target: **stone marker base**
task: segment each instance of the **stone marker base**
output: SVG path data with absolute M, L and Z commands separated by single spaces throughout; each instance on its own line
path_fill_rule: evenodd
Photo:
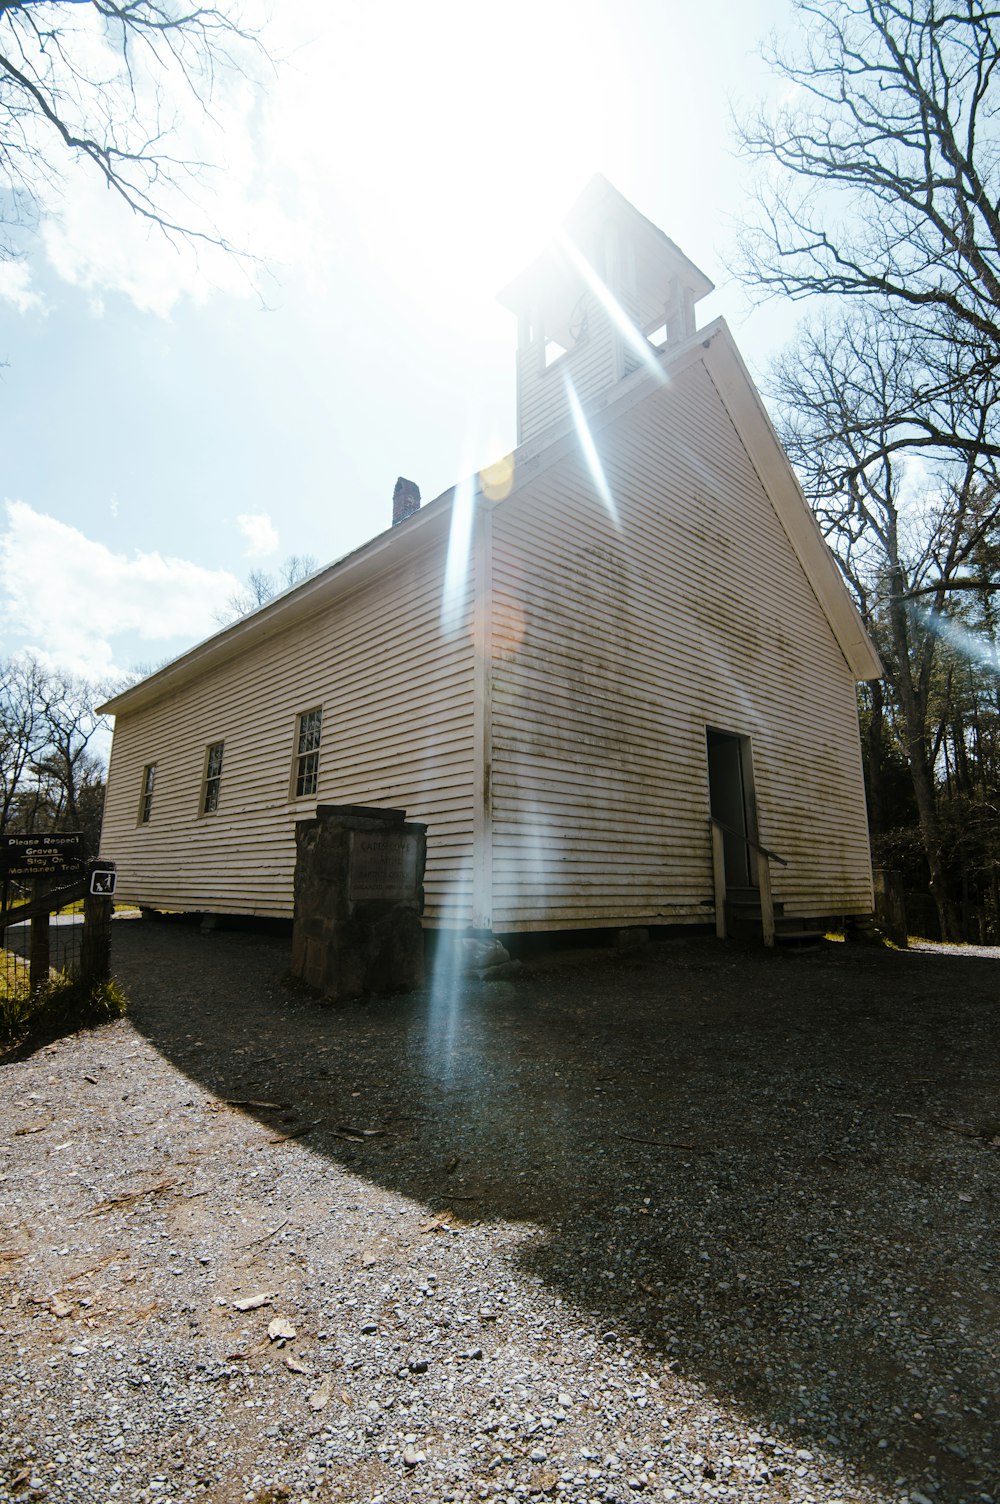
M 405 821 L 405 811 L 348 806 L 319 806 L 316 819 L 297 822 L 292 974 L 332 1001 L 345 1001 L 374 994 L 408 991 L 420 986 L 425 976 L 422 921 L 426 826 Z

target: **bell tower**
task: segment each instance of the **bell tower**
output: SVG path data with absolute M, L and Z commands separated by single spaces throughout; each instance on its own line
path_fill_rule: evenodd
M 499 302 L 518 316 L 517 383 L 518 444 L 571 414 L 574 396 L 582 404 L 620 383 L 639 369 L 654 362 L 657 352 L 683 341 L 696 332 L 695 305 L 714 285 L 667 236 L 642 215 L 601 175 L 596 175 L 578 200 L 554 242 L 500 294 Z

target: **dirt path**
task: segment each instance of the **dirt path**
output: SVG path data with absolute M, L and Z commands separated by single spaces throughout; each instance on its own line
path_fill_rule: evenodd
M 995 1501 L 997 1434 L 1000 963 L 988 957 L 830 947 L 797 955 L 742 954 L 712 942 L 673 942 L 622 955 L 598 952 L 500 984 L 440 982 L 419 996 L 330 1012 L 284 987 L 289 947 L 273 939 L 137 922 L 115 926 L 115 966 L 133 1001 L 131 1019 L 2 1064 L 0 1194 L 0 1498 L 69 1500 L 416 1499 L 683 1499 Z M 296 1335 L 267 1335 L 278 1318 Z

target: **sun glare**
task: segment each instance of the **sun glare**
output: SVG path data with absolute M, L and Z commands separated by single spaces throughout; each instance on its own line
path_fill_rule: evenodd
M 666 382 L 666 377 L 650 342 L 636 326 L 591 264 L 565 232 L 560 229 L 554 235 L 555 244 L 579 274 L 585 284 L 595 296 L 638 359 L 658 382 Z
M 462 630 L 471 586 L 472 547 L 475 501 L 474 482 L 470 479 L 465 479 L 456 486 L 452 506 L 450 531 L 442 596 L 440 624 L 442 635 L 449 638 Z
M 596 490 L 614 526 L 620 530 L 621 525 L 618 510 L 588 423 L 574 386 L 567 375 L 565 382 L 570 411 L 584 458 Z
M 408 4 L 337 6 L 335 24 L 312 10 L 313 33 L 301 46 L 272 116 L 300 175 L 310 174 L 314 210 L 327 221 L 330 233 L 362 240 L 377 276 L 388 277 L 404 295 L 431 303 L 444 321 L 466 321 L 470 304 L 487 299 L 532 257 L 595 170 L 602 167 L 606 89 L 596 73 L 618 45 L 610 28 L 606 47 L 594 17 L 582 31 L 579 6 L 556 0 L 544 6 L 513 0 L 502 9 L 440 3 L 430 12 Z M 302 161 L 302 142 L 313 143 Z

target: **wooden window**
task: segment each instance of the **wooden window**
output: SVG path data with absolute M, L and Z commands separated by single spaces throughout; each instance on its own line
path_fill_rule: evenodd
M 149 764 L 144 767 L 143 775 L 139 817 L 139 823 L 149 823 L 151 818 L 156 768 L 156 764 Z
M 220 791 L 224 743 L 220 741 L 209 745 L 206 756 L 201 808 L 203 814 L 214 812 L 218 807 Z
M 293 769 L 295 798 L 315 796 L 318 785 L 318 770 L 322 723 L 322 708 L 316 708 L 299 714 L 295 761 Z

